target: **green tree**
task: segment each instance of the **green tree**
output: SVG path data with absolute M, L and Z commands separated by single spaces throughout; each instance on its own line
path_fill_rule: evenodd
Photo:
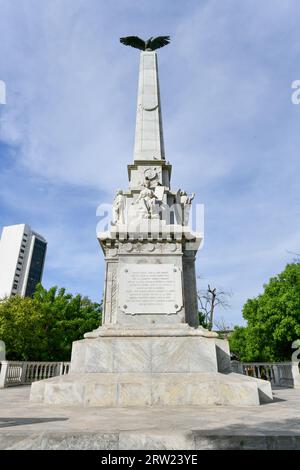
M 43 327 L 43 320 L 41 312 L 36 302 L 31 297 L 23 298 L 16 296 L 4 299 L 0 303 L 0 339 L 4 341 L 6 346 L 6 355 L 7 359 L 16 360 L 42 360 L 44 357 L 44 352 L 47 348 L 47 339 Z
M 66 293 L 65 289 L 59 289 L 55 286 L 47 290 L 39 284 L 32 298 L 22 298 L 17 296 L 5 299 L 0 302 L 0 339 L 4 341 L 6 345 L 7 358 L 13 360 L 23 360 L 56 361 L 69 360 L 73 341 L 82 339 L 85 332 L 90 331 L 98 327 L 101 322 L 101 304 L 95 303 L 80 295 L 73 296 L 72 294 Z
M 247 328 L 245 327 L 239 326 L 235 326 L 233 331 L 229 337 L 230 350 L 233 355 L 237 356 L 237 358 L 241 361 L 251 361 L 249 354 L 248 354 L 246 349 L 248 344 L 247 337 Z
M 268 284 L 264 285 L 264 293 L 255 298 L 248 300 L 243 308 L 243 316 L 247 321 L 247 327 L 235 327 L 234 331 L 230 337 L 230 343 L 231 351 L 237 355 L 241 361 L 279 361 L 290 360 L 292 352 L 291 346 L 292 342 L 300 337 L 300 262 L 295 262 L 287 265 L 283 272 L 276 276 L 271 278 Z
M 209 328 L 209 323 L 207 319 L 207 315 L 202 311 L 199 310 L 198 313 L 199 321 L 199 325 L 207 329 Z

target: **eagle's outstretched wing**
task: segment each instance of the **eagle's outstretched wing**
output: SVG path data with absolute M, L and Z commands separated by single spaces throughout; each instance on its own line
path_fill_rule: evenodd
M 120 42 L 125 45 L 140 49 L 141 50 L 145 50 L 145 41 L 140 38 L 136 36 L 128 36 L 130 37 L 126 37 L 120 38 Z
M 151 41 L 150 46 L 152 50 L 155 50 L 169 44 L 170 40 L 170 36 L 160 36 L 155 38 Z

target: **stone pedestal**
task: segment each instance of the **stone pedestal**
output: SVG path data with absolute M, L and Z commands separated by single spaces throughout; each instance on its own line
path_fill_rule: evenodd
M 131 229 L 131 225 L 114 226 L 110 232 L 99 234 L 99 240 L 105 255 L 106 265 L 106 272 L 104 298 L 104 312 L 103 321 L 104 325 L 145 326 L 153 326 L 157 324 L 163 324 L 170 325 L 186 323 L 194 327 L 198 326 L 197 294 L 196 289 L 195 257 L 202 235 L 191 233 L 187 228 L 176 225 L 171 225 L 159 220 L 144 220 L 135 225 L 135 234 Z
M 272 392 L 269 382 L 231 373 L 228 343 L 203 329 L 196 329 L 183 325 L 178 327 L 158 327 L 151 329 L 103 327 L 87 335 L 93 337 L 73 343 L 71 370 L 70 374 L 34 383 L 31 389 L 31 401 L 49 404 L 111 407 L 179 405 L 255 405 L 272 400 Z
M 54 378 L 32 384 L 31 401 L 54 405 L 77 406 L 128 407 L 155 406 L 183 406 L 190 405 L 209 406 L 213 405 L 248 406 L 256 406 L 260 404 L 259 387 L 257 383 L 245 381 L 243 376 L 226 375 L 215 373 L 188 372 L 184 374 L 180 373 L 111 373 L 103 374 L 99 373 L 73 374 Z M 266 396 L 271 401 L 271 393 L 268 389 Z M 262 388 L 269 388 L 266 384 L 262 384 Z

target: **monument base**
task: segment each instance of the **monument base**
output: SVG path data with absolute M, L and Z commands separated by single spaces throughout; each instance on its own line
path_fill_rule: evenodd
M 70 374 L 32 383 L 30 400 L 47 404 L 114 407 L 145 406 L 227 405 L 236 406 L 255 405 L 272 400 L 272 390 L 269 382 L 231 373 L 228 342 L 217 338 L 215 334 L 201 328 L 192 328 L 186 325 L 180 325 L 176 327 L 145 329 L 121 328 L 113 325 L 109 327 L 102 327 L 86 335 L 87 339 L 73 342 L 71 369 Z
M 34 383 L 31 388 L 31 401 L 47 404 L 74 406 L 129 407 L 158 406 L 216 405 L 247 406 L 256 406 L 263 402 L 272 400 L 272 394 L 269 383 L 265 381 L 245 380 L 244 376 L 238 374 L 204 373 L 100 373 L 75 374 L 71 373 L 66 376 L 60 376 Z

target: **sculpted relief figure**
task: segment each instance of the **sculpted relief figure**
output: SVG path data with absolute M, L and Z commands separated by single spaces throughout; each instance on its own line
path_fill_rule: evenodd
M 161 183 L 159 182 L 159 178 L 161 178 L 161 171 L 160 171 L 155 167 L 153 168 L 149 167 L 144 170 L 144 175 L 145 181 L 149 181 L 149 187 L 152 189 L 156 188 L 157 186 L 161 186 Z
M 116 191 L 116 195 L 113 203 L 112 212 L 112 225 L 120 224 L 124 224 L 125 222 L 124 212 L 125 210 L 125 198 L 121 190 L 120 189 Z
M 133 204 L 137 206 L 139 213 L 142 218 L 151 219 L 158 219 L 159 217 L 157 199 L 157 197 L 152 189 L 150 189 L 150 182 L 147 178 L 143 184 L 143 188 L 140 192 L 138 197 Z
M 179 190 L 177 194 L 177 196 L 176 201 L 179 206 L 179 210 L 178 221 L 181 225 L 185 226 L 188 225 L 191 206 L 193 200 L 195 196 L 195 192 L 190 196 L 189 197 L 186 191 Z

